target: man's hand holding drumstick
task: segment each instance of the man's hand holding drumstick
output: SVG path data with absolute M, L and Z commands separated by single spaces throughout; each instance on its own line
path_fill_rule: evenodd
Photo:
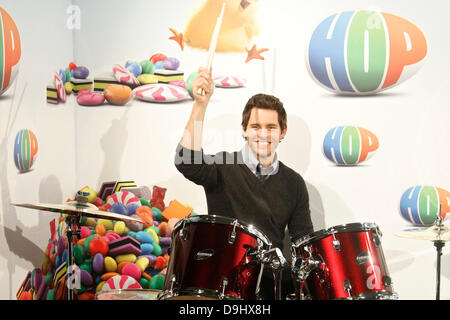
M 212 37 L 210 45 L 207 67 L 199 67 L 198 76 L 193 80 L 191 86 L 194 102 L 192 112 L 189 120 L 186 126 L 180 143 L 182 146 L 191 150 L 195 150 L 200 151 L 202 148 L 202 139 L 203 123 L 207 106 L 214 91 L 215 86 L 212 77 L 212 63 L 217 43 L 225 7 L 225 3 L 223 3 L 221 13 L 217 21 Z

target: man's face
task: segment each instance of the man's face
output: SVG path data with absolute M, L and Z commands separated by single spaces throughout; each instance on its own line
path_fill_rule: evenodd
M 250 117 L 246 128 L 243 128 L 243 132 L 250 149 L 256 154 L 258 159 L 261 160 L 273 157 L 280 140 L 286 135 L 287 127 L 282 132 L 279 124 L 277 111 L 268 109 L 262 109 L 254 107 L 251 111 Z

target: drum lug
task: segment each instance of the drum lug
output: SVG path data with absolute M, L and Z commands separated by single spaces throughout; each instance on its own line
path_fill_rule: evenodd
M 335 234 L 331 235 L 333 236 L 333 242 L 332 240 L 333 247 L 337 252 L 341 251 L 341 246 L 340 241 L 336 238 Z
M 232 224 L 233 225 L 233 229 L 231 233 L 229 234 L 228 238 L 228 242 L 229 244 L 233 244 L 235 242 L 236 238 L 236 229 L 238 222 L 238 220 L 234 220 Z
M 186 229 L 186 220 L 184 220 L 182 226 L 180 233 L 180 238 L 185 241 L 186 239 L 187 241 L 188 235 L 188 231 Z
M 390 276 L 385 275 L 384 277 L 383 275 L 383 282 L 386 287 L 390 287 L 392 284 L 392 280 Z
M 352 287 L 350 281 L 348 280 L 344 280 L 343 283 L 344 289 L 347 293 L 348 295 L 348 299 L 352 300 L 351 291 Z
M 381 242 L 380 237 L 381 239 L 381 235 L 378 228 L 376 228 L 375 231 L 375 233 L 372 233 L 372 237 L 374 242 L 375 247 L 379 248 L 378 247 L 380 246 Z
M 173 289 L 174 285 L 176 282 L 176 276 L 175 274 L 173 275 L 172 276 L 170 280 L 170 286 L 168 291 L 168 295 L 171 296 L 173 296 Z

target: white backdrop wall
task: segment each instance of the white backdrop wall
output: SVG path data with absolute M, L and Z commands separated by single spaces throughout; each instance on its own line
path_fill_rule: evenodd
M 290 1 L 260 0 L 260 33 L 254 40 L 258 47 L 268 48 L 263 60 L 255 60 L 245 63 L 246 53 L 216 53 L 213 74 L 237 74 L 247 78 L 247 86 L 237 89 L 216 89 L 206 115 L 204 147 L 206 153 L 239 150 L 243 144 L 240 125 L 242 109 L 249 97 L 260 92 L 275 94 L 283 101 L 288 114 L 288 134 L 278 150 L 281 160 L 302 175 L 307 182 L 315 231 L 349 222 L 376 222 L 383 233 L 383 248 L 396 293 L 403 299 L 434 299 L 436 256 L 431 242 L 398 238 L 393 233 L 410 226 L 400 215 L 399 206 L 401 196 L 410 186 L 429 185 L 450 190 L 449 108 L 449 43 L 442 36 L 449 5 L 446 1 L 433 1 L 433 7 L 404 0 Z M 5 1 L 1 5 L 14 17 L 22 38 L 22 59 L 20 72 L 13 87 L 0 97 L 1 151 L 1 219 L 0 280 L 5 284 L 0 290 L 1 299 L 14 299 L 16 291 L 27 272 L 42 263 L 42 253 L 49 236 L 48 222 L 53 217 L 9 206 L 9 202 L 61 202 L 85 185 L 98 190 L 104 180 L 134 180 L 140 185 L 167 187 L 166 201 L 175 199 L 191 205 L 199 214 L 208 212 L 203 189 L 181 177 L 173 164 L 174 151 L 191 111 L 192 101 L 169 104 L 154 104 L 133 100 L 124 106 L 81 107 L 72 95 L 64 105 L 54 106 L 46 103 L 44 89 L 53 72 L 73 61 L 90 69 L 92 76 L 109 71 L 114 63 L 124 64 L 128 60 L 143 60 L 158 52 L 178 58 L 186 77 L 207 61 L 207 52 L 187 47 L 183 52 L 170 36 L 169 26 L 181 32 L 196 1 L 101 0 L 45 1 Z M 425 33 L 429 49 L 425 64 L 415 76 L 396 87 L 373 96 L 359 97 L 338 96 L 319 87 L 307 73 L 304 56 L 311 32 L 325 18 L 341 10 L 375 9 L 404 17 L 419 26 Z M 379 138 L 380 146 L 375 155 L 364 163 L 350 167 L 336 166 L 325 158 L 322 149 L 323 140 L 329 129 L 343 124 L 367 128 Z M 38 159 L 33 171 L 19 175 L 11 157 L 14 134 L 22 127 L 29 127 L 37 134 L 39 145 Z M 450 256 L 445 246 L 442 261 L 441 298 L 450 299 Z M 70 15 L 66 10 L 71 5 L 78 6 L 81 16 L 79 29 L 66 27 Z

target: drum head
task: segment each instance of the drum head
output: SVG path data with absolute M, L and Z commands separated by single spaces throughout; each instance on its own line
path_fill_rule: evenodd
M 101 291 L 97 293 L 95 299 L 98 300 L 157 300 L 158 295 L 161 293 L 161 290 L 143 289 L 124 289 L 120 290 Z
M 270 240 L 265 236 L 263 232 L 256 227 L 252 225 L 239 220 L 221 216 L 215 215 L 200 215 L 198 216 L 193 216 L 185 218 L 177 222 L 172 233 L 172 238 L 181 229 L 184 224 L 193 223 L 205 223 L 220 224 L 236 226 L 244 232 L 260 240 L 267 246 L 271 246 L 272 244 Z
M 327 229 L 323 229 L 309 234 L 295 240 L 293 240 L 293 246 L 296 247 L 302 246 L 311 242 L 322 239 L 330 235 L 338 233 L 347 232 L 362 232 L 371 230 L 376 231 L 381 235 L 379 228 L 375 223 L 351 223 L 347 224 L 344 224 L 331 227 Z

